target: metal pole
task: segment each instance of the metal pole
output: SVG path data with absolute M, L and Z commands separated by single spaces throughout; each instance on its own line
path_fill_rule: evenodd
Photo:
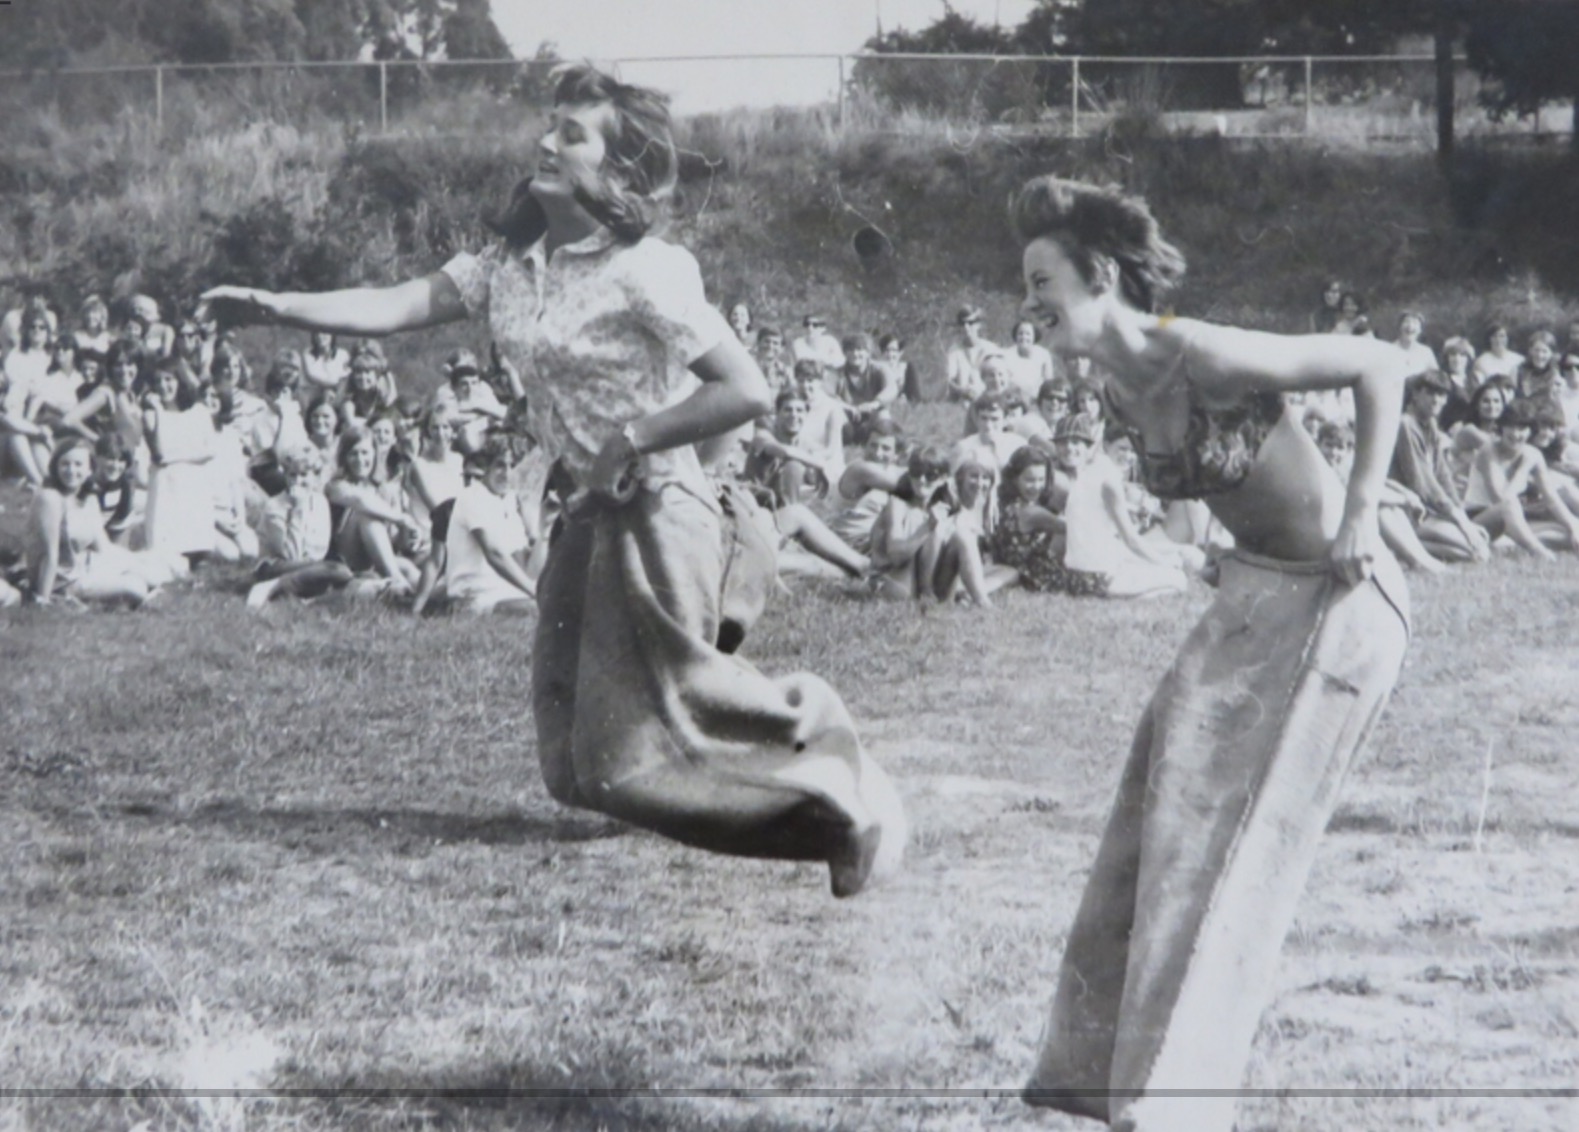
M 164 97 L 163 70 L 162 66 L 155 66 L 155 96 L 156 128 L 161 134 L 164 126 Z
M 388 133 L 388 96 L 387 73 L 387 63 L 380 60 L 379 65 L 380 95 L 380 133 Z
M 1072 66 L 1071 89 L 1071 137 L 1080 137 L 1079 116 L 1080 58 L 1075 57 L 1071 60 Z
M 1313 62 L 1311 56 L 1305 56 L 1304 61 L 1304 132 L 1307 137 L 1313 133 L 1313 98 L 1312 94 L 1313 76 Z
M 845 56 L 840 55 L 838 59 L 837 125 L 839 132 L 843 133 L 845 125 Z

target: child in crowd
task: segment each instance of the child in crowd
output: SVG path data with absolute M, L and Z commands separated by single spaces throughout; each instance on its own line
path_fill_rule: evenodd
M 1559 526 L 1558 546 L 1579 551 L 1579 522 L 1560 498 L 1540 451 L 1529 443 L 1537 420 L 1537 406 L 1528 400 L 1516 399 L 1499 416 L 1497 437 L 1477 452 L 1465 493 L 1465 509 L 1476 522 L 1487 529 L 1493 540 L 1505 533 L 1515 544 L 1545 561 L 1556 558 L 1530 526 L 1522 496 L 1531 491 L 1544 505 L 1542 516 L 1551 518 Z
M 997 522 L 990 539 L 991 554 L 995 564 L 1014 571 L 1016 581 L 1029 590 L 1041 592 L 1068 591 L 1063 568 L 1063 522 L 1043 505 L 1052 472 L 1050 457 L 1029 444 L 1013 453 L 1004 471 Z
M 332 538 L 332 510 L 322 483 L 326 460 L 316 447 L 303 446 L 281 450 L 278 462 L 287 485 L 284 490 L 265 504 L 259 537 L 261 558 L 253 575 L 259 580 L 249 591 L 246 603 L 250 609 L 260 609 L 277 595 L 311 598 L 346 586 L 353 580 L 353 571 L 343 562 L 328 559 Z
M 134 533 L 140 538 L 143 508 L 140 489 L 136 486 L 132 473 L 132 454 L 126 448 L 120 437 L 111 432 L 98 437 L 93 447 L 92 474 L 88 489 L 98 506 L 105 534 L 112 543 L 124 547 L 131 545 Z
M 1022 318 L 1013 328 L 1013 348 L 1001 354 L 1010 384 L 1028 403 L 1035 400 L 1043 386 L 1055 379 L 1054 361 L 1050 352 L 1038 344 L 1039 332 L 1033 322 Z
M 197 400 L 170 368 L 159 368 L 152 377 L 149 394 L 144 399 L 144 432 L 152 459 L 145 524 L 147 549 L 169 561 L 184 557 L 192 566 L 215 551 L 214 509 L 212 484 L 215 435 L 214 419 L 207 405 Z
M 921 402 L 924 398 L 920 375 L 915 366 L 905 359 L 903 341 L 897 334 L 885 333 L 878 338 L 879 358 L 873 363 L 884 369 L 888 375 L 888 381 L 899 390 L 906 401 L 912 404 Z
M 984 391 L 980 370 L 981 361 L 988 352 L 998 352 L 998 347 L 981 335 L 982 311 L 973 305 L 960 308 L 956 316 L 959 337 L 946 355 L 946 395 L 949 400 L 971 402 Z
M 460 349 L 453 352 L 444 363 L 445 384 L 434 391 L 430 406 L 449 413 L 456 427 L 455 445 L 464 455 L 480 451 L 489 428 L 504 421 L 507 411 L 490 386 L 483 382 L 477 358 L 471 350 Z
M 383 351 L 373 342 L 363 342 L 352 355 L 347 382 L 339 404 L 343 426 L 364 425 L 379 411 L 394 404 L 397 395 Z
M 1006 415 L 1001 394 L 982 393 L 971 403 L 970 410 L 976 426 L 975 432 L 954 444 L 950 458 L 951 468 L 956 469 L 966 461 L 976 461 L 993 469 L 995 473 L 1004 468 L 1013 452 L 1026 443 L 1024 438 L 1005 429 Z
M 1066 568 L 1074 573 L 1070 580 L 1072 590 L 1112 598 L 1138 597 L 1183 592 L 1188 586 L 1180 547 L 1144 541 L 1131 520 L 1121 472 L 1102 451 L 1097 422 L 1084 414 L 1074 414 L 1061 420 L 1055 434 L 1058 461 L 1071 478 L 1064 510 Z
M 512 453 L 508 438 L 493 435 L 466 461 L 474 479 L 455 496 L 445 535 L 447 594 L 460 610 L 476 613 L 535 611 L 535 582 L 528 572 L 528 556 L 532 543 L 521 515 L 517 499 L 509 489 Z
M 748 479 L 770 489 L 777 505 L 796 504 L 813 495 L 827 495 L 830 485 L 842 478 L 842 469 L 807 434 L 806 423 L 810 410 L 805 383 L 799 383 L 777 395 L 773 417 L 767 428 L 758 426 L 752 438 L 746 473 Z M 798 368 L 811 363 L 796 363 Z
M 835 397 L 846 406 L 846 420 L 841 433 L 845 444 L 863 444 L 875 421 L 886 417 L 900 392 L 900 385 L 893 381 L 889 370 L 873 363 L 871 339 L 863 333 L 846 337 L 841 345 L 847 361 L 839 372 Z
M 840 477 L 837 486 L 837 501 L 840 507 L 826 522 L 834 534 L 859 553 L 865 553 L 870 549 L 873 527 L 904 472 L 899 450 L 900 428 L 891 418 L 875 422 L 864 446 L 862 456 L 848 465 Z
M 1389 484 L 1398 484 L 1420 502 L 1423 512 L 1416 525 L 1420 542 L 1430 549 L 1433 559 L 1484 561 L 1490 555 L 1490 544 L 1484 528 L 1473 522 L 1465 511 L 1447 454 L 1448 441 L 1438 424 L 1453 389 L 1452 380 L 1438 370 L 1429 370 L 1410 378 L 1406 386 L 1404 410 L 1393 455 Z M 1323 433 L 1334 446 L 1345 438 L 1352 449 L 1352 432 L 1345 432 Z M 1416 561 L 1416 565 L 1429 570 L 1431 565 Z
M 1416 311 L 1405 311 L 1399 316 L 1398 329 L 1398 336 L 1395 342 L 1408 356 L 1412 372 L 1419 372 L 1438 369 L 1437 357 L 1431 347 L 1420 340 L 1425 325 L 1424 315 Z
M 338 345 L 334 334 L 326 331 L 313 331 L 308 349 L 302 353 L 303 367 L 303 376 L 309 388 L 337 394 L 348 380 L 351 360 L 349 352 Z
M 122 342 L 115 342 L 106 358 L 106 378 L 63 418 L 59 427 L 95 443 L 101 434 L 114 434 L 127 451 L 133 453 L 133 476 L 140 485 L 147 483 L 148 453 L 143 434 L 143 411 L 137 387 L 140 383 L 139 359 L 135 349 Z
M 57 445 L 48 461 L 45 482 L 33 498 L 27 520 L 26 564 L 33 602 L 45 606 L 61 598 L 69 602 L 101 602 L 139 606 L 146 600 L 155 587 L 156 563 L 112 543 L 105 533 L 98 501 L 84 490 L 92 475 L 92 445 L 84 438 L 72 436 Z
M 1497 322 L 1489 328 L 1487 335 L 1487 349 L 1475 359 L 1473 374 L 1477 382 L 1484 382 L 1490 378 L 1501 377 L 1511 380 L 1515 379 L 1520 367 L 1525 362 L 1525 357 L 1509 348 L 1510 334 L 1506 325 Z
M 426 546 L 427 532 L 411 517 L 381 494 L 373 476 L 376 458 L 373 438 L 368 428 L 358 425 L 347 428 L 339 438 L 336 461 L 337 475 L 327 488 L 328 499 L 338 511 L 331 543 L 332 553 L 356 574 L 372 573 L 386 580 L 385 591 L 398 595 L 409 594 L 421 575 L 416 562 L 398 552 L 395 545 L 397 533 L 408 547 Z
M 764 326 L 757 332 L 756 359 L 775 397 L 793 382 L 794 359 L 786 352 L 783 332 L 776 327 Z
M 1379 502 L 1379 528 L 1385 543 L 1403 565 L 1430 575 L 1444 573 L 1446 568 L 1421 541 L 1420 526 L 1428 514 L 1418 495 L 1397 481 L 1389 479 Z M 1316 439 L 1318 448 L 1340 479 L 1347 485 L 1352 470 L 1354 434 L 1350 426 L 1334 422 L 1321 424 Z

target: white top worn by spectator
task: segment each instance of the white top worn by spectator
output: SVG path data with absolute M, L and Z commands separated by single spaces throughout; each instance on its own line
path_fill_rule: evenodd
M 502 578 L 490 563 L 476 534 L 483 531 L 497 549 L 507 555 L 518 555 L 529 547 L 530 540 L 515 497 L 512 493 L 497 494 L 480 480 L 465 487 L 455 499 L 447 534 L 447 590 L 450 597 L 465 606 L 482 612 L 501 601 L 520 600 L 523 592 Z
M 329 551 L 332 530 L 330 505 L 321 487 L 303 483 L 268 500 L 264 508 L 260 534 L 260 553 L 265 557 L 288 563 L 314 562 L 322 560 Z
M 541 242 L 517 254 L 497 243 L 478 255 L 460 254 L 441 269 L 455 282 L 470 315 L 488 317 L 491 335 L 506 355 L 518 361 L 527 396 L 526 428 L 578 483 L 584 483 L 603 444 L 627 421 L 649 416 L 687 398 L 700 384 L 688 365 L 733 334 L 722 316 L 706 299 L 697 262 L 687 250 L 651 237 L 626 246 L 605 229 L 559 248 L 546 263 Z M 642 460 L 643 477 L 649 486 L 680 481 L 702 500 L 714 497 L 693 446 L 648 453 Z M 670 344 L 669 350 L 648 347 L 650 336 Z

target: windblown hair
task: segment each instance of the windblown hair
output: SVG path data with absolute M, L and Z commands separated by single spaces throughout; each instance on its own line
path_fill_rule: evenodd
M 1180 282 L 1186 270 L 1185 258 L 1175 246 L 1163 239 L 1159 225 L 1144 201 L 1113 186 L 1101 187 L 1046 175 L 1029 180 L 1011 199 L 1009 209 L 1010 222 L 1023 244 L 1043 237 L 1057 241 L 1087 284 L 1096 283 L 1100 261 L 1107 258 L 1117 265 L 1121 295 L 1133 308 L 1154 313 L 1160 300 Z
M 552 75 L 555 106 L 575 106 L 608 103 L 613 109 L 612 122 L 605 137 L 606 153 L 600 176 L 593 183 L 574 186 L 576 202 L 623 242 L 637 243 L 656 224 L 660 203 L 672 192 L 678 177 L 678 156 L 673 140 L 668 96 L 649 88 L 624 83 L 586 63 L 573 63 L 556 68 Z M 529 179 L 516 184 L 506 208 L 487 223 L 513 247 L 530 246 L 546 231 L 547 219 L 540 203 L 531 196 Z

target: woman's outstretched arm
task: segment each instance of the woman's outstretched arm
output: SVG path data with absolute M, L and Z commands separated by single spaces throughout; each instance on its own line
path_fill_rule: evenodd
M 277 293 L 259 289 L 226 285 L 206 291 L 201 298 L 215 317 L 230 324 L 275 324 L 372 338 L 466 318 L 466 310 L 457 285 L 446 273 L 436 273 L 383 288 L 355 288 L 319 293 Z

